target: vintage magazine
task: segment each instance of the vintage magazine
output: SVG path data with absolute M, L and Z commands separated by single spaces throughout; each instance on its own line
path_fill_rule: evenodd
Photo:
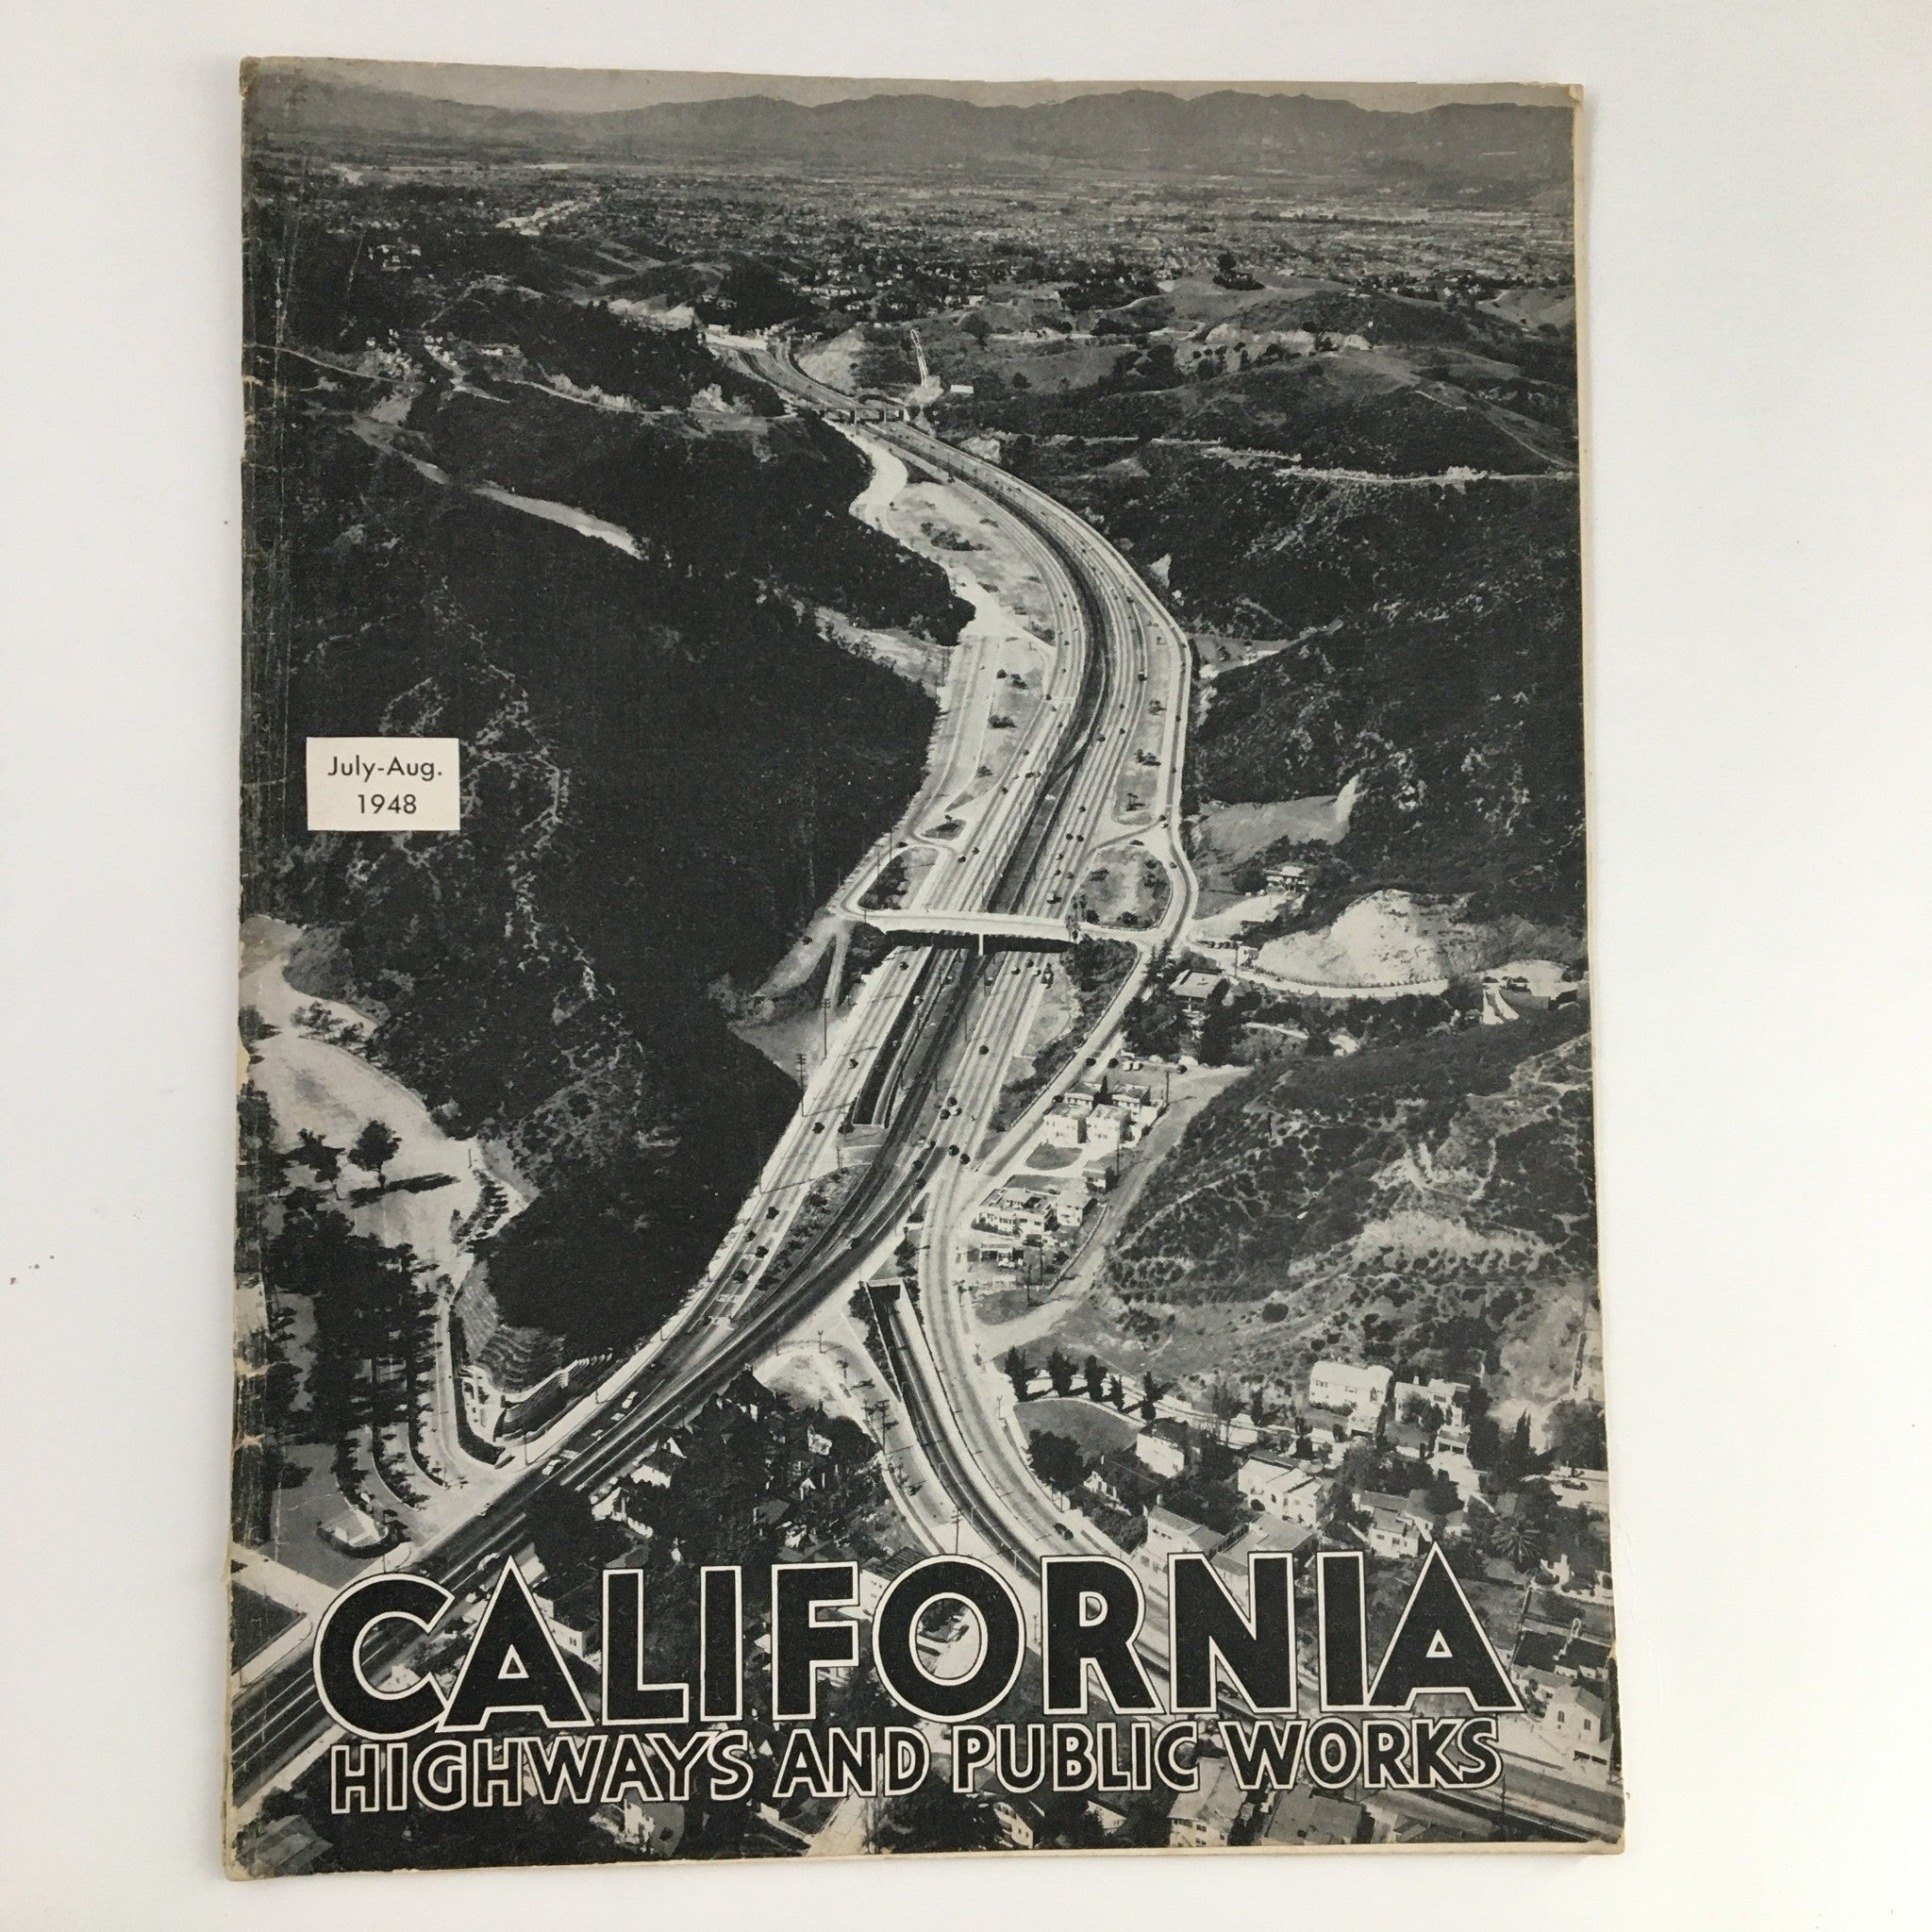
M 1573 93 L 1563 89 L 924 83 L 266 60 L 245 70 L 246 508 L 237 1375 L 227 1841 L 235 1874 L 1075 1848 L 1616 1848 L 1623 1817 L 1591 1158 Z

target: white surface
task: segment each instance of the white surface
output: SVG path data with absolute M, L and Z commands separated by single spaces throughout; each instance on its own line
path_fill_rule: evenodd
M 451 832 L 460 828 L 460 746 L 458 740 L 409 738 L 309 738 L 306 740 L 307 822 L 308 829 L 391 834 L 401 832 Z
M 469 1928 L 563 1924 L 567 1914 L 759 1914 L 811 1928 L 877 1911 L 942 1925 L 1271 1910 L 1359 1925 L 1499 1922 L 1591 1927 L 1869 1927 L 1904 1920 L 1925 1780 L 1909 1631 L 1923 1627 L 1925 1316 L 1926 608 L 1927 49 L 1923 1 L 1421 0 L 1091 5 L 710 5 L 150 3 L 12 8 L 0 125 L 6 744 L 0 1008 L 8 1102 L 0 1160 L 7 1399 L 0 1419 L 7 1585 L 0 1602 L 0 1920 L 11 1927 L 377 1926 L 445 1912 Z M 238 496 L 236 58 L 298 52 L 790 72 L 1575 79 L 1588 87 L 1595 901 L 1607 1311 L 1631 1847 L 1622 1858 L 1006 1859 L 225 1883 L 217 1865 L 227 1366 Z

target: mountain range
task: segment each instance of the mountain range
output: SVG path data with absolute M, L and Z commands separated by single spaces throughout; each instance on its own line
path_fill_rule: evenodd
M 306 145 L 439 147 L 615 160 L 674 160 L 797 165 L 833 170 L 933 172 L 972 166 L 1028 170 L 1070 162 L 1144 175 L 1288 175 L 1406 188 L 1430 195 L 1514 199 L 1569 192 L 1570 112 L 1562 107 L 1456 103 L 1411 113 L 1372 109 L 1341 100 L 1224 91 L 1186 99 L 1147 88 L 1026 106 L 984 106 L 931 94 L 884 94 L 808 106 L 758 94 L 586 113 L 480 106 L 323 77 L 291 63 L 260 63 L 247 74 L 248 123 L 253 138 Z

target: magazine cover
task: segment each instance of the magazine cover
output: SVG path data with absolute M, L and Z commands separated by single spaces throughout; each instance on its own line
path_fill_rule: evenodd
M 922 82 L 263 60 L 244 70 L 245 499 L 237 1364 L 226 1842 L 234 1874 L 1110 1847 L 1616 1849 L 1624 1829 L 1591 1159 L 1573 93 L 1564 88 Z

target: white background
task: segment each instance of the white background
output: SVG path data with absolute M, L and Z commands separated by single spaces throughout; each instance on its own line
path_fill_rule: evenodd
M 1872 1927 L 1907 1914 L 1906 1856 L 1924 1834 L 1926 1324 L 1927 317 L 1927 35 L 1924 1 L 1274 0 L 1274 4 L 589 5 L 491 1 L 29 6 L 17 0 L 0 117 L 0 346 L 4 674 L 0 1306 L 0 1922 L 11 1927 L 379 1926 L 445 1914 L 475 1928 L 680 1913 L 813 1928 L 880 1913 L 937 1925 L 1061 1926 L 1108 1913 L 1197 1925 L 1242 1910 L 1361 1927 L 1485 1918 L 1568 1927 Z M 1010 1858 L 225 1882 L 219 1870 L 237 704 L 237 58 L 294 53 L 855 74 L 1580 81 L 1587 89 L 1595 970 L 1606 1287 L 1630 1830 L 1623 1857 Z

